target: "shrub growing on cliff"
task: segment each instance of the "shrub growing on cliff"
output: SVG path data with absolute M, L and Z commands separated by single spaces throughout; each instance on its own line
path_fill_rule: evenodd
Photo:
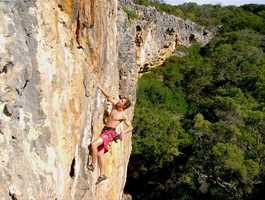
M 135 10 L 131 9 L 126 6 L 121 7 L 123 8 L 123 10 L 127 15 L 129 20 L 133 20 L 138 18 L 138 16 Z

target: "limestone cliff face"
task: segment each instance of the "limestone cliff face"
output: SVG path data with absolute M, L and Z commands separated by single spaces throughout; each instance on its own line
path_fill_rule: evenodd
M 103 125 L 103 112 L 107 105 L 104 97 L 95 86 L 96 81 L 100 82 L 108 90 L 111 95 L 116 96 L 120 93 L 127 95 L 132 99 L 134 104 L 136 99 L 135 90 L 139 71 L 160 63 L 173 52 L 176 44 L 189 45 L 190 36 L 205 44 L 211 38 L 211 34 L 206 35 L 202 27 L 190 22 L 158 12 L 151 8 L 144 8 L 129 2 L 113 0 L 102 1 L 70 0 L 6 0 L 0 2 L 0 14 L 1 18 L 0 35 L 0 179 L 0 200 L 12 199 L 25 200 L 33 199 L 40 200 L 54 199 L 73 200 L 116 200 L 121 199 L 126 179 L 126 173 L 131 147 L 131 134 L 123 141 L 113 145 L 111 151 L 105 155 L 106 169 L 109 180 L 97 186 L 95 184 L 99 171 L 92 173 L 86 170 L 85 166 L 89 158 L 89 145 L 93 139 L 97 137 Z M 122 8 L 124 4 L 136 10 L 139 16 L 137 20 L 130 21 Z M 133 106 L 126 111 L 131 120 L 133 116 Z

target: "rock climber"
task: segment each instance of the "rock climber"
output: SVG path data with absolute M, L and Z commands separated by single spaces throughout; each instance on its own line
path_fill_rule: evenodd
M 93 141 L 91 145 L 92 149 L 92 162 L 87 164 L 87 168 L 92 171 L 94 171 L 97 161 L 97 157 L 100 171 L 100 175 L 96 183 L 97 184 L 107 179 L 108 178 L 105 173 L 104 168 L 104 164 L 103 155 L 108 152 L 111 144 L 114 140 L 115 142 L 119 139 L 122 140 L 125 134 L 131 131 L 132 131 L 133 128 L 131 123 L 128 119 L 124 112 L 124 110 L 125 110 L 130 107 L 131 103 L 129 99 L 127 97 L 119 95 L 119 99 L 118 101 L 114 98 L 107 94 L 100 84 L 98 82 L 96 86 L 100 89 L 103 94 L 112 105 L 112 109 L 111 111 L 107 116 L 105 125 L 101 132 L 100 137 L 99 137 Z M 127 125 L 127 129 L 123 130 L 119 135 L 116 131 L 116 127 L 123 122 Z

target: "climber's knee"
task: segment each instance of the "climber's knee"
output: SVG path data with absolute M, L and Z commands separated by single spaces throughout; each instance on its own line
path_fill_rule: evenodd
M 96 150 L 99 145 L 96 143 L 92 143 L 92 149 L 95 150 Z
M 97 153 L 98 157 L 100 157 L 101 158 L 104 154 L 104 148 L 102 149 L 99 151 L 98 150 L 98 155 Z
M 95 140 L 92 144 L 93 145 L 91 145 L 93 150 L 96 150 L 98 146 L 102 144 L 103 143 L 103 139 L 101 138 L 99 138 Z
M 95 143 L 92 143 L 91 147 L 92 145 L 92 150 L 96 150 L 97 149 L 97 145 Z

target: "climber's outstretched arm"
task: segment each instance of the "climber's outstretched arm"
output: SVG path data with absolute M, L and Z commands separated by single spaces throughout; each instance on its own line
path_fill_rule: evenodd
M 132 131 L 133 129 L 132 123 L 129 121 L 127 117 L 125 117 L 124 123 L 125 123 L 127 127 L 128 128 L 124 130 L 123 133 L 127 133 Z
M 106 96 L 106 97 L 108 100 L 109 101 L 113 104 L 116 104 L 117 103 L 114 97 L 110 96 L 103 88 L 99 83 L 97 83 L 97 87 L 100 89 L 104 96 Z
M 120 137 L 121 141 L 123 139 L 124 135 L 125 134 L 132 131 L 133 129 L 132 123 L 130 122 L 126 116 L 125 115 L 124 122 L 126 124 L 127 128 L 121 132 Z

